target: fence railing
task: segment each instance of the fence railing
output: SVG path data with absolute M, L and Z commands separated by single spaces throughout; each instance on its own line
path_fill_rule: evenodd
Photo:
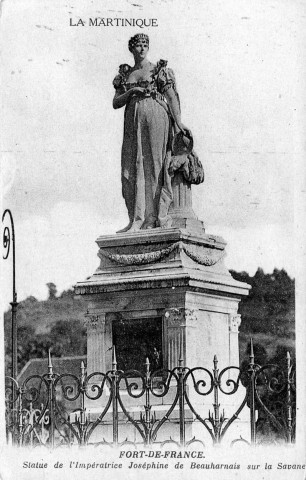
M 149 446 L 155 444 L 162 446 L 171 443 L 187 448 L 196 442 L 203 446 L 222 443 L 226 437 L 232 446 L 239 442 L 254 445 L 262 443 L 292 443 L 295 439 L 295 374 L 289 352 L 283 365 L 269 364 L 262 366 L 255 363 L 252 344 L 248 368 L 230 366 L 219 371 L 217 356 L 213 360 L 212 370 L 202 367 L 188 368 L 180 361 L 178 366 L 172 370 L 162 369 L 152 372 L 147 358 L 143 371 L 118 371 L 114 349 L 112 369 L 106 373 L 96 372 L 87 375 L 84 363 L 81 363 L 79 375 L 54 372 L 50 353 L 47 373 L 40 375 L 32 375 L 21 384 L 7 376 L 6 395 L 7 440 L 17 446 L 33 446 L 43 445 L 49 448 L 77 445 L 104 445 L 117 446 L 128 444 Z

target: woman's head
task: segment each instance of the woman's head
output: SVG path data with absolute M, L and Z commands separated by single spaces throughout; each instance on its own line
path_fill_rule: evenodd
M 140 33 L 141 34 L 137 34 L 130 38 L 128 45 L 128 47 L 130 51 L 134 56 L 138 53 L 147 54 L 149 47 L 149 39 L 148 35 Z

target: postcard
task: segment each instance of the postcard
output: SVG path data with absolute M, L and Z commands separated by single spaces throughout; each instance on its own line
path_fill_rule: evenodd
M 1 5 L 3 87 L 1 93 L 4 120 L 1 139 L 2 221 L 3 254 L 1 288 L 2 307 L 0 401 L 0 478 L 42 479 L 151 478 L 214 479 L 304 479 L 306 474 L 306 352 L 305 173 L 305 4 L 297 0 L 229 0 L 225 3 L 213 0 L 95 0 L 79 2 L 75 0 L 2 0 Z

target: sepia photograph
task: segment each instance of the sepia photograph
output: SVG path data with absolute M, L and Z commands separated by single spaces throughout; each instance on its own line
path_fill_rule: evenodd
M 61 0 L 3 0 L 0 4 L 1 19 L 2 69 L 1 209 L 2 218 L 1 308 L 3 321 L 0 333 L 0 479 L 60 479 L 137 478 L 228 479 L 304 479 L 306 474 L 306 335 L 305 140 L 306 101 L 305 96 L 305 47 L 306 5 L 299 0 L 204 0 L 140 0 L 69 1 Z

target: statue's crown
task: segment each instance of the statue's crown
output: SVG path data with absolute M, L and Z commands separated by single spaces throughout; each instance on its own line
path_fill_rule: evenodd
M 145 40 L 149 45 L 149 39 L 148 35 L 147 35 L 143 33 L 139 33 L 130 38 L 128 46 L 129 46 L 129 50 L 132 51 L 132 50 L 136 44 L 137 44 L 139 40 Z

